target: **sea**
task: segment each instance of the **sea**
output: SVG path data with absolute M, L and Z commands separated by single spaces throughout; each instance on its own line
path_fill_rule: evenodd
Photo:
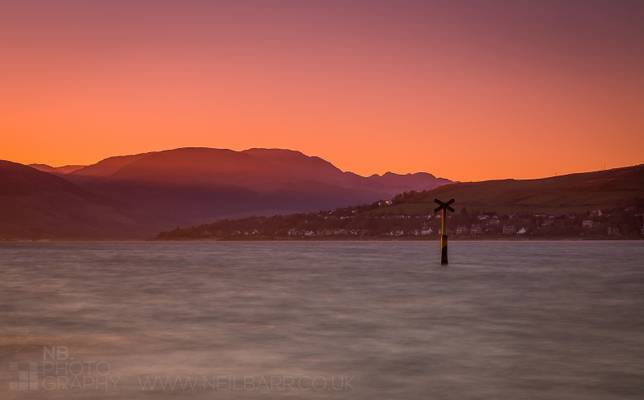
M 441 267 L 438 243 L 401 241 L 365 242 L 45 242 L 0 244 L 0 399 L 470 399 L 644 399 L 644 241 L 487 241 L 450 243 L 450 265 Z

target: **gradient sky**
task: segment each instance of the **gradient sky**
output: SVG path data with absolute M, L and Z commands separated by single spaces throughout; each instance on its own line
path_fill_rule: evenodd
M 108 156 L 188 146 L 204 146 L 224 148 L 275 147 L 296 149 L 328 159 L 342 169 L 364 174 L 423 170 L 461 181 L 510 177 L 526 178 L 644 163 L 644 2 L 638 1 L 329 1 L 90 1 L 5 0 L 0 2 L 0 158 L 25 163 L 42 162 L 54 165 L 91 163 Z

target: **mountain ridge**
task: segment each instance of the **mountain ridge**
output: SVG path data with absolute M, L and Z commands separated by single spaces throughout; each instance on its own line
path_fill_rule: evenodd
M 84 193 L 88 193 L 109 206 L 101 212 L 106 215 L 117 214 L 132 223 L 121 235 L 125 238 L 152 235 L 163 229 L 216 218 L 309 211 L 342 206 L 391 197 L 405 188 L 421 189 L 435 187 L 449 181 L 429 174 L 404 176 L 364 177 L 341 170 L 322 158 L 291 150 L 254 148 L 240 151 L 199 147 L 186 147 L 175 149 L 110 157 L 67 174 L 52 173 Z M 33 212 L 39 216 L 47 203 L 41 199 Z M 22 186 L 39 187 L 29 177 L 25 176 Z M 79 210 L 93 207 L 93 200 L 84 205 L 74 201 Z M 49 232 L 56 238 L 61 229 L 54 229 L 55 222 Z M 19 202 L 19 198 L 7 199 L 4 204 Z M 78 221 L 86 221 L 91 215 L 78 216 Z M 67 209 L 64 204 L 56 203 L 55 208 Z M 65 224 L 74 224 L 70 218 L 63 218 Z M 42 235 L 46 236 L 47 231 L 37 224 Z M 30 209 L 23 207 L 23 214 L 28 215 Z M 77 230 L 82 238 L 83 227 L 79 226 Z M 112 223 L 107 230 L 112 238 Z M 73 232 L 71 225 L 66 232 Z
M 66 165 L 55 167 L 47 164 L 35 163 L 27 165 L 31 167 L 39 170 L 43 172 L 46 172 L 54 174 L 66 175 L 74 172 L 85 167 L 84 165 Z

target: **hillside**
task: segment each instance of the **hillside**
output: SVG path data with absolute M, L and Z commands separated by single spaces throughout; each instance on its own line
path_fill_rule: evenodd
M 55 178 L 67 184 L 68 190 L 75 190 L 81 198 L 68 201 L 51 202 L 45 199 L 45 191 L 40 191 L 40 181 L 33 181 L 24 176 L 22 181 L 13 182 L 9 187 L 31 187 L 34 191 L 29 199 L 12 194 L 3 199 L 4 203 L 20 209 L 20 213 L 11 218 L 12 228 L 0 226 L 0 236 L 39 237 L 82 236 L 82 232 L 92 231 L 92 237 L 145 238 L 153 236 L 159 231 L 221 218 L 311 211 L 363 203 L 394 196 L 403 186 L 419 190 L 432 188 L 450 181 L 425 173 L 405 175 L 386 174 L 382 182 L 379 176 L 364 177 L 348 172 L 344 172 L 321 158 L 308 156 L 296 151 L 277 149 L 250 149 L 245 151 L 205 148 L 181 148 L 171 150 L 112 157 L 64 174 L 52 167 L 37 165 L 38 169 L 49 171 L 41 176 Z M 96 211 L 92 224 L 86 224 L 88 214 L 77 218 L 67 217 L 68 213 L 87 209 L 87 196 L 91 196 L 92 203 L 109 204 L 117 214 L 110 218 L 108 210 Z M 123 218 L 128 221 L 128 229 L 115 229 Z M 33 168 L 22 166 L 26 170 L 37 171 Z
M 105 178 L 109 177 L 128 164 L 141 158 L 142 158 L 151 153 L 142 154 L 110 157 L 88 166 L 79 169 L 70 174 L 70 178 L 75 177 L 84 177 Z
M 456 208 L 482 212 L 491 211 L 503 213 L 520 213 L 524 212 L 561 214 L 586 211 L 592 209 L 604 209 L 644 205 L 644 164 L 636 166 L 584 173 L 577 173 L 540 179 L 520 180 L 497 180 L 478 182 L 454 183 L 426 192 L 405 195 L 401 202 L 387 212 L 401 212 L 413 214 L 430 212 L 433 208 L 433 198 L 447 199 L 452 198 L 457 199 Z
M 397 238 L 436 238 L 441 220 L 434 215 L 434 198 L 447 199 L 456 198 L 455 213 L 449 216 L 450 233 L 463 238 L 529 237 L 540 238 L 640 238 L 644 209 L 644 164 L 632 167 L 530 180 L 504 180 L 450 184 L 428 191 L 402 193 L 390 201 L 381 201 L 367 205 L 343 208 L 320 212 L 268 217 L 254 217 L 235 220 L 221 220 L 213 223 L 164 232 L 158 236 L 162 239 L 287 239 Z
M 60 175 L 66 175 L 72 173 L 85 167 L 86 166 L 80 165 L 67 165 L 56 167 L 51 166 L 46 164 L 29 164 L 30 167 L 37 169 L 43 172 Z
M 238 217 L 248 215 L 266 215 L 317 210 L 373 201 L 394 196 L 403 184 L 417 189 L 432 188 L 450 181 L 427 174 L 416 174 L 414 182 L 409 182 L 409 176 L 390 176 L 385 185 L 374 177 L 364 177 L 348 172 L 344 172 L 321 158 L 308 156 L 296 151 L 277 149 L 251 149 L 244 151 L 207 148 L 181 148 L 170 150 L 126 156 L 112 157 L 68 175 L 69 180 L 101 196 L 127 205 L 141 224 L 147 227 L 150 234 L 172 227 L 225 217 Z
M 331 187 L 335 187 L 360 192 L 356 198 L 374 199 L 387 198 L 401 192 L 400 188 L 428 190 L 451 181 L 427 173 L 401 175 L 390 173 L 365 177 L 349 172 L 343 172 L 328 161 L 293 150 L 255 148 L 242 151 L 223 149 L 193 147 L 123 156 L 111 157 L 71 173 L 69 179 L 83 182 L 89 177 L 100 178 L 104 181 L 123 182 L 135 182 L 179 186 L 234 186 L 256 191 L 295 190 L 300 186 L 308 192 L 314 183 L 321 185 L 327 190 Z
M 58 176 L 46 173 L 24 165 L 0 160 L 0 238 L 23 239 L 39 239 L 55 237 L 62 238 L 90 238 L 121 237 L 123 232 L 129 232 L 131 228 L 131 220 L 119 209 L 118 205 L 107 201 Z

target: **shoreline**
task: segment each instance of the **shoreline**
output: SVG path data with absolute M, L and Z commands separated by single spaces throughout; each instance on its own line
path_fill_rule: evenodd
M 174 243 L 197 242 L 244 242 L 248 243 L 257 242 L 281 242 L 285 243 L 292 242 L 381 242 L 439 242 L 438 238 L 427 239 L 407 238 L 362 238 L 341 239 L 335 238 L 323 239 L 319 238 L 311 239 L 273 238 L 251 239 L 247 238 L 233 239 L 210 238 L 190 239 L 120 239 L 116 238 L 110 239 L 87 239 L 62 238 L 58 239 L 22 239 L 0 240 L 0 245 L 4 244 L 23 243 L 133 243 Z M 640 238 L 519 238 L 508 238 L 501 237 L 497 238 L 487 238 L 483 239 L 469 238 L 450 238 L 449 242 L 597 242 L 601 241 L 606 242 L 644 242 L 644 237 Z

